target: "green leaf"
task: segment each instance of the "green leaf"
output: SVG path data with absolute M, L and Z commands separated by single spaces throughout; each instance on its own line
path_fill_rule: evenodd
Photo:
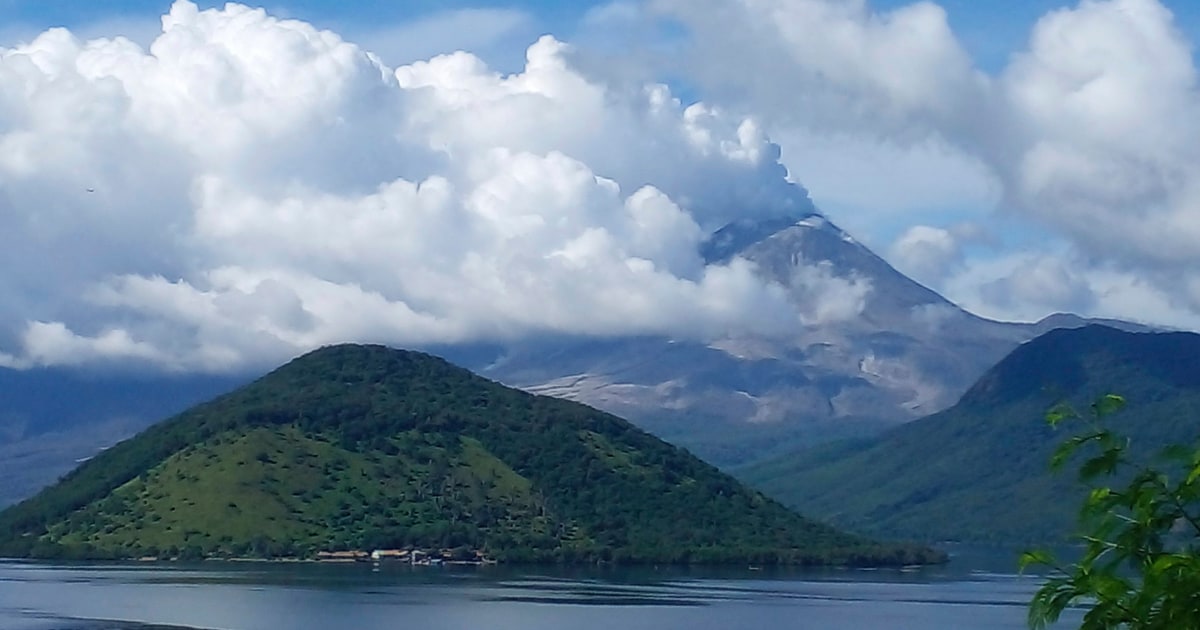
M 1113 494 L 1111 488 L 1105 487 L 1099 487 L 1093 489 L 1090 493 L 1086 503 L 1090 506 L 1095 506 L 1103 503 Z
M 1163 555 L 1156 559 L 1147 572 L 1160 573 L 1165 573 L 1174 567 L 1186 564 L 1186 558 L 1176 555 Z
M 1185 463 L 1191 463 L 1194 455 L 1193 450 L 1182 444 L 1172 444 L 1163 449 L 1160 454 L 1163 459 L 1167 459 Z
M 1104 418 L 1123 409 L 1126 403 L 1125 398 L 1121 396 L 1109 393 L 1103 396 L 1092 403 L 1092 409 L 1098 418 Z
M 1057 447 L 1050 460 L 1050 465 L 1052 469 L 1057 469 L 1061 467 L 1067 459 L 1071 457 L 1078 448 L 1082 445 L 1092 441 L 1102 441 L 1108 433 L 1102 431 L 1080 436 L 1076 436 L 1066 441 Z
M 1185 483 L 1189 485 L 1195 482 L 1200 476 L 1200 465 L 1197 465 L 1191 470 L 1186 478 Z
M 1034 565 L 1053 566 L 1055 563 L 1053 556 L 1048 552 L 1044 550 L 1027 550 L 1020 555 L 1018 564 L 1022 572 L 1027 568 Z
M 1065 420 L 1077 418 L 1079 416 L 1072 407 L 1066 403 L 1059 403 L 1046 412 L 1045 418 L 1048 424 L 1052 427 L 1057 427 L 1058 424 Z
M 1087 481 L 1093 479 L 1101 474 L 1110 475 L 1115 471 L 1121 460 L 1124 449 L 1119 447 L 1114 447 L 1105 450 L 1101 455 L 1092 458 L 1088 460 L 1081 466 L 1079 475 L 1082 480 Z

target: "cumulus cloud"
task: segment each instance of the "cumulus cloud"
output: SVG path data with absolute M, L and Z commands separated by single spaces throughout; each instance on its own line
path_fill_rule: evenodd
M 848 320 L 862 314 L 873 287 L 868 279 L 852 275 L 848 277 L 838 276 L 831 264 L 824 262 L 814 265 L 801 265 L 794 268 L 789 282 L 793 302 L 799 307 L 804 324 L 815 326 Z
M 959 241 L 949 230 L 921 225 L 910 227 L 892 244 L 889 257 L 899 270 L 919 281 L 934 285 L 951 273 L 954 267 L 962 262 L 963 254 Z
M 725 105 L 758 113 L 775 138 L 850 138 L 816 145 L 799 141 L 784 146 L 792 164 L 838 163 L 824 154 L 853 155 L 862 146 L 887 146 L 881 155 L 919 156 L 927 145 L 949 147 L 943 154 L 964 173 L 975 163 L 987 173 L 970 187 L 983 200 L 990 181 L 1000 189 L 994 198 L 1000 211 L 1051 229 L 1074 249 L 1071 271 L 1099 276 L 1115 270 L 1133 274 L 1162 294 L 1178 293 L 1179 279 L 1200 277 L 1200 102 L 1193 46 L 1179 31 L 1170 12 L 1156 0 L 1090 0 L 1046 14 L 1033 26 L 1026 50 L 1017 51 L 1006 68 L 994 75 L 977 70 L 950 28 L 945 11 L 933 2 L 917 2 L 887 11 L 874 11 L 865 1 L 815 0 L 654 0 L 656 10 L 683 23 L 692 39 L 687 70 Z M 991 297 L 1002 302 L 1043 296 L 1042 305 L 1101 307 L 1082 298 L 1078 282 L 1047 264 L 1032 264 L 1025 289 L 1008 282 L 995 286 Z M 946 239 L 937 247 L 931 233 L 909 232 L 892 249 L 897 261 L 920 273 L 956 255 Z M 806 178 L 819 202 L 825 186 L 844 204 L 859 210 L 864 204 L 842 190 L 836 174 L 824 176 L 834 187 Z M 883 176 L 871 188 L 879 195 L 912 196 L 900 185 Z M 914 260 L 914 246 L 923 242 L 922 260 Z M 847 225 L 870 225 L 863 218 Z
M 1125 269 L 1111 263 L 1088 264 L 1079 260 L 1079 254 L 1056 245 L 1041 253 L 1021 252 L 999 252 L 994 256 L 967 259 L 961 267 L 943 282 L 946 296 L 981 316 L 1008 321 L 1033 321 L 1054 312 L 1078 312 L 1092 316 L 1200 330 L 1200 315 L 1197 308 L 1198 284 L 1185 275 L 1168 291 L 1168 279 L 1143 270 Z
M 909 136 L 914 118 L 940 123 L 942 119 L 957 116 L 964 103 L 971 102 L 984 83 L 951 30 L 944 9 L 930 2 L 919 2 L 882 13 L 873 12 L 864 0 L 841 1 L 813 0 L 653 0 L 653 7 L 684 22 L 696 38 L 688 60 L 696 76 L 714 91 L 731 98 L 741 95 L 756 107 L 775 113 L 791 112 L 805 120 L 841 128 L 856 125 Z
M 1059 258 L 1051 256 L 1033 256 L 1022 259 L 1007 276 L 981 285 L 980 291 L 985 300 L 1002 309 L 1033 309 L 1045 311 L 1073 312 L 1089 310 L 1093 296 L 1086 278 L 1076 272 Z
M 611 85 L 576 68 L 570 46 L 546 36 L 530 47 L 523 71 L 503 76 L 472 54 L 459 51 L 391 70 L 376 56 L 331 32 L 235 4 L 204 11 L 183 0 L 174 3 L 148 50 L 124 38 L 82 40 L 59 28 L 0 54 L 0 239 L 5 271 L 0 281 L 21 296 L 4 300 L 0 364 L 22 366 L 133 358 L 177 369 L 216 370 L 279 359 L 315 345 L 350 340 L 413 344 L 515 339 L 546 332 L 593 335 L 658 334 L 706 339 L 744 331 L 784 334 L 811 317 L 852 316 L 856 289 L 815 273 L 809 283 L 830 300 L 815 314 L 798 313 L 782 287 L 764 282 L 746 260 L 707 267 L 696 253 L 707 232 L 737 217 L 792 215 L 813 209 L 804 190 L 789 181 L 778 150 L 757 122 L 702 103 L 684 105 L 664 85 Z
M 350 42 L 337 34 L 236 4 L 204 12 L 185 0 L 174 3 L 155 35 L 88 39 L 58 28 L 0 51 L 0 348 L 0 364 L 18 366 L 135 359 L 179 369 L 226 369 L 253 360 L 270 362 L 315 345 L 348 340 L 414 344 L 517 339 L 549 332 L 586 335 L 661 334 L 706 339 L 751 331 L 770 335 L 857 315 L 871 286 L 816 267 L 798 268 L 788 289 L 761 281 L 745 260 L 706 266 L 696 252 L 705 235 L 732 219 L 801 215 L 815 208 L 793 176 L 821 181 L 836 206 L 877 209 L 840 220 L 857 230 L 905 220 L 919 227 L 882 234 L 897 265 L 987 315 L 1032 317 L 1069 307 L 1118 316 L 1142 303 L 1167 322 L 1194 321 L 1200 307 L 1200 92 L 1191 47 L 1156 0 L 1092 0 L 1045 15 L 1007 68 L 992 76 L 975 68 L 939 6 L 925 1 L 878 13 L 862 0 L 652 0 L 612 3 L 584 18 L 593 28 L 617 30 L 639 23 L 657 38 L 663 17 L 682 23 L 687 36 L 666 42 L 683 66 L 665 69 L 662 61 L 609 68 L 552 36 L 534 42 L 520 71 L 504 75 L 475 54 L 459 51 L 391 68 L 385 59 L 420 54 Z M 994 204 L 1005 212 L 1053 228 L 1066 241 L 1063 251 L 1016 255 L 982 263 L 964 258 L 964 245 L 976 238 L 936 217 L 910 213 Z M 476 24 L 479 46 L 509 38 L 530 26 L 523 13 L 449 12 L 427 27 Z M 643 80 L 648 68 L 678 77 L 707 101 L 685 105 L 668 87 Z
M 917 221 L 935 219 L 950 213 L 957 215 L 985 215 L 1001 197 L 1000 183 L 986 164 L 936 135 L 917 140 L 900 140 L 862 133 L 860 129 L 843 130 L 787 125 L 772 127 L 770 137 L 782 147 L 782 159 L 791 172 L 801 175 L 822 209 L 837 218 L 841 224 L 857 236 L 868 240 L 880 237 L 880 227 L 905 226 Z
M 819 204 L 866 242 L 887 243 L 908 223 L 934 221 L 948 211 L 961 212 L 990 207 L 1001 195 L 992 167 L 957 140 L 963 133 L 975 133 L 974 117 L 991 107 L 991 80 L 972 66 L 971 59 L 951 30 L 945 10 L 932 2 L 920 2 L 876 13 L 865 0 L 652 0 L 651 7 L 661 16 L 679 21 L 691 39 L 685 53 L 676 56 L 690 80 L 702 86 L 706 95 L 738 111 L 754 112 L 783 147 L 783 161 L 801 176 Z
M 109 329 L 93 337 L 80 336 L 69 330 L 61 322 L 30 322 L 22 336 L 24 355 L 20 357 L 0 352 L 0 366 L 19 369 L 37 365 L 79 365 L 98 360 L 138 359 L 162 363 L 169 358 L 149 344 L 132 339 L 127 331 L 119 329 Z
M 1016 207 L 1059 228 L 1089 254 L 1134 264 L 1196 266 L 1200 253 L 1194 245 L 1200 235 L 1200 93 L 1190 45 L 1174 26 L 1170 12 L 1154 0 L 1113 0 L 1109 2 L 1085 2 L 1075 9 L 1055 11 L 1042 19 L 1034 28 L 1028 51 L 1018 56 L 998 81 L 1010 110 L 1009 138 L 994 149 L 997 168 L 1005 172 Z

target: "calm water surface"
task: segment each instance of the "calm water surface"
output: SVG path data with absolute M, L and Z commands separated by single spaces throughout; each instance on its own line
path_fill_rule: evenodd
M 731 571 L 673 569 L 593 570 L 488 568 L 470 569 L 235 563 L 120 565 L 52 565 L 0 562 L 0 628 L 19 630 L 129 630 L 168 626 L 230 630 L 395 629 L 402 628 L 574 630 L 838 628 L 1018 630 L 1025 627 L 1026 606 L 1039 578 L 1013 574 L 1015 554 L 962 551 L 950 565 L 923 570 Z

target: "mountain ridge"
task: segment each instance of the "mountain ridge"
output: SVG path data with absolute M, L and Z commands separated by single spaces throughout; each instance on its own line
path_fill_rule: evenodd
M 1055 430 L 1043 420 L 1048 408 L 1064 400 L 1082 409 L 1102 394 L 1117 393 L 1129 400 L 1129 409 L 1110 420 L 1114 430 L 1133 437 L 1134 454 L 1143 458 L 1169 443 L 1191 443 L 1200 429 L 1200 335 L 1189 333 L 1135 333 L 1094 325 L 1081 328 L 1053 330 L 1020 346 L 977 381 L 955 406 L 869 439 L 827 445 L 739 470 L 737 476 L 787 504 L 859 533 L 931 540 L 1019 543 L 1065 540 L 1073 530 L 1077 508 L 1086 490 L 1071 473 L 1052 475 L 1048 465 L 1055 447 L 1080 428 L 1068 423 Z
M 802 216 L 735 222 L 717 230 L 701 251 L 709 262 L 721 262 L 739 256 L 752 262 L 761 278 L 785 287 L 799 313 L 813 320 L 782 336 L 743 334 L 705 343 L 659 338 L 563 341 L 548 347 L 509 348 L 501 360 L 483 369 L 486 375 L 531 391 L 573 399 L 617 413 L 721 466 L 733 469 L 828 440 L 869 435 L 951 406 L 982 372 L 1044 327 L 1086 324 L 1086 320 L 1058 316 L 1041 324 L 998 322 L 975 316 L 904 275 L 821 214 L 811 213 Z M 867 288 L 859 313 L 834 321 L 820 322 L 821 296 L 812 283 L 831 279 Z

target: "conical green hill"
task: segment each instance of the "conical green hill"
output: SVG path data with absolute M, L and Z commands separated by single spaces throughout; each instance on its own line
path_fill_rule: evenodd
M 245 387 L 157 425 L 90 460 L 55 485 L 0 514 L 0 554 L 22 556 L 127 557 L 145 556 L 311 556 L 321 550 L 367 550 L 381 548 L 455 549 L 468 556 L 478 551 L 502 561 L 755 562 L 884 564 L 926 561 L 934 554 L 918 548 L 878 545 L 800 517 L 683 451 L 646 434 L 621 419 L 575 403 L 531 395 L 499 385 L 429 355 L 374 346 L 347 345 L 324 348 L 297 359 Z

